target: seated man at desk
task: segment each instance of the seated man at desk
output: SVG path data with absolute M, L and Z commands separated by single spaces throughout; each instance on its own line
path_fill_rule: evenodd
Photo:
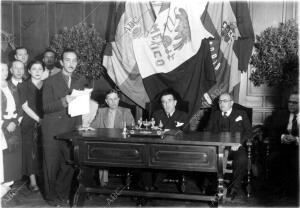
M 220 110 L 214 111 L 211 115 L 209 119 L 207 130 L 211 132 L 232 132 L 230 133 L 241 132 L 242 136 L 241 144 L 237 146 L 232 147 L 228 157 L 229 160 L 233 160 L 233 176 L 231 184 L 231 190 L 229 193 L 231 196 L 231 200 L 238 196 L 243 196 L 244 193 L 241 187 L 241 182 L 244 177 L 247 173 L 247 154 L 246 150 L 242 145 L 250 138 L 252 129 L 249 119 L 244 111 L 232 108 L 234 102 L 231 95 L 228 93 L 222 93 L 219 98 L 219 106 Z
M 153 117 L 155 120 L 157 127 L 161 122 L 162 124 L 164 129 L 184 129 L 188 121 L 188 115 L 184 112 L 180 111 L 176 109 L 177 101 L 177 99 L 174 91 L 168 89 L 164 91 L 161 94 L 160 98 L 162 106 L 163 109 L 156 111 L 153 113 Z M 146 191 L 153 190 L 157 189 L 159 185 L 162 181 L 166 175 L 161 172 L 154 174 L 150 171 L 146 171 L 142 173 L 142 182 L 144 187 Z M 154 175 L 154 179 L 153 181 L 153 177 Z
M 123 128 L 125 123 L 125 125 L 131 125 L 134 121 L 134 119 L 131 113 L 130 109 L 121 107 L 119 105 L 120 98 L 117 90 L 112 89 L 107 92 L 105 101 L 108 106 L 109 107 L 99 108 L 94 120 L 92 121 L 91 126 L 91 127 L 96 128 Z M 99 175 L 100 185 L 102 186 L 106 186 L 108 182 L 108 170 L 99 170 Z

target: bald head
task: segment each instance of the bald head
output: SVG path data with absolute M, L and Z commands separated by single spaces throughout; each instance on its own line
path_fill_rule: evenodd
M 24 75 L 25 71 L 23 62 L 19 61 L 20 60 L 16 60 L 12 62 L 12 67 L 11 65 L 10 72 L 12 73 L 12 77 L 13 77 L 17 80 L 21 80 L 23 75 Z

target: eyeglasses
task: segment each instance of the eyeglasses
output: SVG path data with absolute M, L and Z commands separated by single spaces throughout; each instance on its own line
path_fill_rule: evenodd
M 288 104 L 298 104 L 298 101 L 288 101 Z
M 217 102 L 222 103 L 226 103 L 231 101 L 233 100 L 220 100 Z

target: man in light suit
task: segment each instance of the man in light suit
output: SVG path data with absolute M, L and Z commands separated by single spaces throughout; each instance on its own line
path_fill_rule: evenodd
M 70 193 L 70 189 L 74 171 L 72 166 L 66 163 L 68 162 L 70 154 L 69 149 L 66 142 L 54 139 L 56 135 L 76 129 L 81 123 L 81 116 L 70 117 L 67 110 L 69 103 L 75 98 L 70 95 L 73 89 L 83 90 L 87 83 L 85 78 L 73 73 L 75 71 L 78 61 L 77 53 L 71 49 L 66 49 L 62 54 L 62 58 L 60 62 L 62 66 L 62 71 L 50 77 L 44 81 L 43 92 L 43 103 L 44 117 L 42 123 L 43 144 L 44 152 L 44 162 L 43 160 L 45 183 L 45 197 L 48 203 L 53 206 L 68 206 L 68 202 Z
M 240 132 L 242 135 L 242 139 L 240 144 L 232 147 L 230 152 L 228 158 L 233 160 L 233 176 L 231 189 L 230 194 L 232 199 L 238 196 L 243 196 L 244 193 L 241 187 L 241 182 L 243 178 L 247 173 L 247 154 L 246 150 L 242 145 L 250 138 L 252 131 L 252 127 L 248 117 L 247 116 L 245 111 L 240 110 L 232 108 L 234 103 L 232 97 L 229 93 L 222 93 L 219 98 L 219 106 L 220 110 L 215 111 L 211 114 L 208 125 L 207 130 L 211 132 L 229 132 L 233 133 Z
M 134 119 L 131 113 L 130 109 L 121 107 L 119 105 L 120 98 L 118 93 L 116 90 L 112 89 L 106 93 L 106 97 L 105 101 L 108 106 L 109 107 L 99 108 L 94 120 L 91 124 L 91 127 L 96 128 L 123 128 L 125 124 L 126 126 L 130 125 L 134 123 Z M 106 186 L 108 182 L 108 170 L 99 170 L 99 177 L 101 186 Z

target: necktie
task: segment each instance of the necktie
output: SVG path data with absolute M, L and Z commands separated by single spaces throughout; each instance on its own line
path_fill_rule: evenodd
M 72 87 L 71 86 L 71 78 L 72 77 L 68 76 L 68 81 L 67 85 L 68 83 L 68 88 Z
M 170 113 L 169 114 L 168 112 L 167 117 L 170 118 Z
M 227 112 L 224 112 L 223 116 L 226 118 L 228 117 L 227 114 Z
M 291 133 L 293 136 L 297 136 L 298 135 L 298 131 L 297 118 L 297 114 L 294 114 L 292 121 L 292 126 Z

